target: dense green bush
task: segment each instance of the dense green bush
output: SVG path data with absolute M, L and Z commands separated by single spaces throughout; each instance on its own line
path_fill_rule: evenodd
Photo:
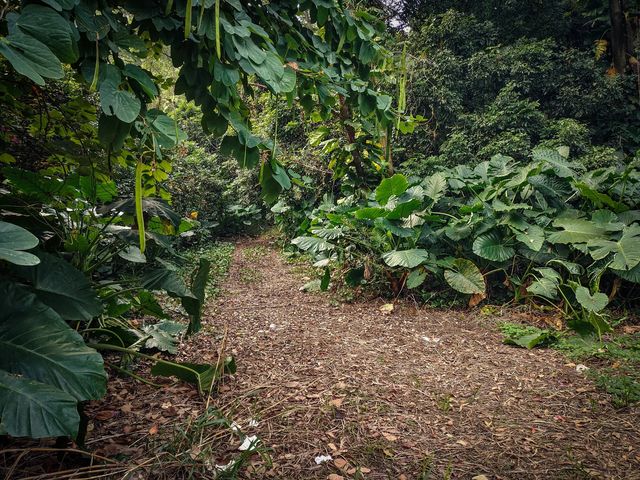
M 575 330 L 602 333 L 609 328 L 603 311 L 610 301 L 604 290 L 613 298 L 621 289 L 627 289 L 640 282 L 640 172 L 635 165 L 588 170 L 567 159 L 568 148 L 556 149 L 540 148 L 533 151 L 531 163 L 519 163 L 508 157 L 498 155 L 472 168 L 462 165 L 422 178 L 408 178 L 400 174 L 383 180 L 374 192 L 364 198 L 349 195 L 335 203 L 326 201 L 313 211 L 305 234 L 294 239 L 291 243 L 316 256 L 316 266 L 326 267 L 325 276 L 333 269 L 335 276 L 352 285 L 368 284 L 387 285 L 397 294 L 404 289 L 434 289 L 447 285 L 454 290 L 470 296 L 470 304 L 475 305 L 488 296 L 541 302 L 563 310 Z
M 603 158 L 603 151 L 612 148 L 624 155 L 633 154 L 639 145 L 637 82 L 633 75 L 611 75 L 607 73 L 609 66 L 606 55 L 594 55 L 592 32 L 576 29 L 571 15 L 554 17 L 554 5 L 528 2 L 521 8 L 538 11 L 535 19 L 527 19 L 512 5 L 494 5 L 490 2 L 456 2 L 456 10 L 430 4 L 420 8 L 419 22 L 411 32 L 398 34 L 398 41 L 407 45 L 410 76 L 407 87 L 407 111 L 428 119 L 412 133 L 397 138 L 396 162 L 406 173 L 428 173 L 437 165 L 453 166 L 462 163 L 474 165 L 498 153 L 507 153 L 522 161 L 535 145 L 570 146 L 575 159 L 584 156 L 589 166 L 612 164 Z M 531 26 L 541 19 L 553 17 L 554 21 L 532 30 Z M 509 24 L 502 15 L 520 19 Z M 493 14 L 502 11 L 499 21 Z M 571 29 L 572 36 L 564 36 Z
M 173 208 L 182 215 L 196 218 L 200 226 L 193 231 L 204 240 L 216 235 L 229 235 L 254 231 L 262 224 L 265 208 L 260 195 L 260 191 L 255 187 L 259 184 L 257 171 L 244 169 L 240 167 L 235 159 L 208 152 L 203 148 L 192 142 L 188 142 L 183 146 L 184 156 L 173 161 L 173 169 L 166 183 L 168 190 L 171 194 Z

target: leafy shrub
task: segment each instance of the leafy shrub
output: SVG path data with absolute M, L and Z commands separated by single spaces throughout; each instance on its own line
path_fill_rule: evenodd
M 171 195 L 173 208 L 182 215 L 196 217 L 200 225 L 195 231 L 203 242 L 210 239 L 217 234 L 236 234 L 254 230 L 259 226 L 263 217 L 264 205 L 260 197 L 260 191 L 255 187 L 259 184 L 257 171 L 241 168 L 235 159 L 208 152 L 203 148 L 191 143 L 186 146 L 186 155 L 174 161 L 173 170 L 166 182 L 167 188 Z
M 470 296 L 469 303 L 475 305 L 488 295 L 510 295 L 516 300 L 539 301 L 563 310 L 573 329 L 601 334 L 609 329 L 604 310 L 610 299 L 600 291 L 608 287 L 614 292 L 640 281 L 640 218 L 637 213 L 640 188 L 640 172 L 632 165 L 622 168 L 609 167 L 585 172 L 582 167 L 568 160 L 566 147 L 555 150 L 542 148 L 533 151 L 531 164 L 519 164 L 509 157 L 497 156 L 472 168 L 462 165 L 436 173 L 426 178 L 408 178 L 400 174 L 385 179 L 364 200 L 352 194 L 334 203 L 325 202 L 311 214 L 305 234 L 291 241 L 301 249 L 316 256 L 316 266 L 336 269 L 349 284 L 386 283 L 396 293 L 402 290 L 447 285 L 456 291 Z

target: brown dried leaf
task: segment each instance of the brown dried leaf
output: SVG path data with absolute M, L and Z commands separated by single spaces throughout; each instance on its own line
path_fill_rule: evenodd
M 348 462 L 344 459 L 340 458 L 336 458 L 334 461 L 334 464 L 337 468 L 342 470 L 343 469 L 348 466 Z
M 389 433 L 383 432 L 382 431 L 382 435 L 386 440 L 390 442 L 394 442 L 398 440 L 397 436 L 394 435 Z

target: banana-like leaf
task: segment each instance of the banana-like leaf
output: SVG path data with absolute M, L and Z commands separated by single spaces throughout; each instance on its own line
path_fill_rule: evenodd
M 334 228 L 320 228 L 312 229 L 312 233 L 317 236 L 328 240 L 335 240 L 345 235 L 343 231 L 339 226 Z
M 173 376 L 179 379 L 196 385 L 201 395 L 203 395 L 209 392 L 213 383 L 225 373 L 235 373 L 236 369 L 235 360 L 231 357 L 227 357 L 224 362 L 220 370 L 216 365 L 200 364 L 185 362 L 180 363 L 176 362 L 158 362 L 152 367 L 151 372 L 154 375 L 169 377 Z
M 468 294 L 484 294 L 486 290 L 486 286 L 484 278 L 477 266 L 471 261 L 467 259 L 459 258 L 453 261 L 450 269 L 445 270 L 444 275 L 446 281 L 453 289 L 461 293 Z
M 548 237 L 548 241 L 552 243 L 565 244 L 585 243 L 591 240 L 606 238 L 607 230 L 605 227 L 597 225 L 595 222 L 583 219 L 571 218 L 560 218 L 553 221 L 553 226 L 563 230 L 551 233 Z

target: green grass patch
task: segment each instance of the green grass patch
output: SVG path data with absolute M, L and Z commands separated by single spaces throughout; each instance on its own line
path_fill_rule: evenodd
M 503 335 L 505 343 L 527 348 L 532 348 L 538 346 L 546 346 L 562 352 L 564 356 L 575 362 L 582 362 L 590 367 L 588 374 L 599 388 L 610 395 L 612 404 L 617 407 L 625 407 L 640 402 L 640 333 L 632 334 L 611 334 L 604 337 L 600 340 L 596 337 L 583 337 L 578 335 L 538 328 L 533 326 L 511 323 L 501 323 L 499 327 Z
M 198 263 L 200 258 L 207 258 L 211 263 L 211 268 L 209 278 L 206 289 L 206 294 L 209 299 L 216 298 L 220 293 L 220 287 L 222 282 L 227 275 L 231 262 L 232 255 L 235 247 L 232 243 L 226 242 L 217 242 L 215 243 L 188 250 L 182 254 L 186 261 L 182 268 L 182 272 L 187 276 L 191 273 Z

